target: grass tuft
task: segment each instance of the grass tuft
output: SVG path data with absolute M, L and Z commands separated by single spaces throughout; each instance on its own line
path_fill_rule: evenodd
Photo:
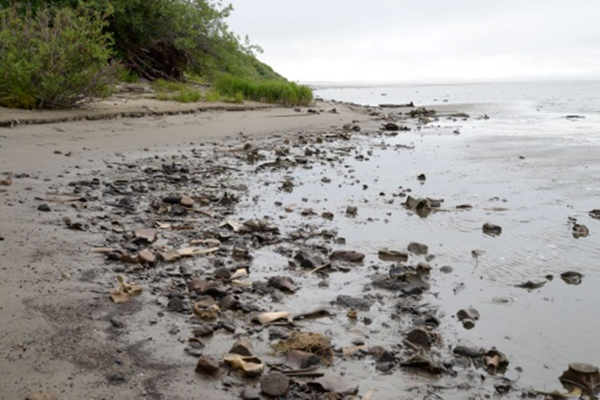
M 222 95 L 237 99 L 240 93 L 243 99 L 247 99 L 270 103 L 281 104 L 289 106 L 308 105 L 313 99 L 312 90 L 307 86 L 294 83 L 282 80 L 266 80 L 258 81 L 246 78 L 230 76 L 225 76 L 218 79 L 214 82 L 214 89 Z

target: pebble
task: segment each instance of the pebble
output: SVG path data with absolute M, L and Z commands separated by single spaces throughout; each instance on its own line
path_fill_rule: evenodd
M 270 396 L 274 397 L 278 397 L 285 396 L 288 391 L 290 386 L 290 382 L 289 378 L 280 372 L 274 371 L 262 376 L 260 383 L 262 392 Z

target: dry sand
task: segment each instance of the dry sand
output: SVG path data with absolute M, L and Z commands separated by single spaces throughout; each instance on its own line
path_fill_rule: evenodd
M 52 185 L 61 186 L 93 171 L 105 169 L 105 160 L 114 160 L 122 153 L 130 159 L 156 151 L 223 139 L 240 137 L 241 133 L 252 136 L 327 130 L 355 120 L 369 120 L 368 116 L 347 106 L 320 103 L 319 108 L 328 109 L 335 106 L 340 113 L 325 112 L 316 115 L 285 108 L 265 108 L 259 111 L 210 111 L 170 116 L 151 115 L 140 118 L 122 118 L 88 121 L 84 111 L 35 114 L 0 110 L 0 121 L 22 120 L 12 128 L 0 128 L 0 173 L 11 173 L 12 186 L 0 186 L 0 337 L 0 400 L 24 399 L 34 392 L 51 392 L 61 399 L 216 399 L 229 398 L 219 389 L 198 381 L 194 373 L 195 359 L 181 356 L 181 344 L 166 333 L 178 318 L 167 315 L 152 325 L 161 308 L 149 299 L 130 303 L 116 310 L 107 300 L 105 289 L 95 277 L 105 267 L 101 258 L 88 251 L 93 244 L 93 235 L 82 232 L 75 235 L 61 226 L 62 212 L 42 213 L 37 211 L 36 196 L 47 197 Z M 31 125 L 24 125 L 25 120 L 57 118 L 82 119 L 74 122 Z M 120 317 L 129 328 L 125 334 L 117 334 L 110 321 L 113 316 Z M 127 371 L 131 376 L 125 384 L 113 385 L 122 381 L 122 375 L 116 371 Z M 133 112 L 129 109 L 116 110 L 107 113 L 114 118 L 114 112 Z M 89 114 L 95 117 L 102 112 L 96 111 Z

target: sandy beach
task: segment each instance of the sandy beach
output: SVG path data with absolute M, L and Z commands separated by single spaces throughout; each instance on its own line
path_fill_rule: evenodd
M 133 119 L 123 115 L 143 108 L 113 110 L 86 118 L 81 110 L 70 115 L 0 114 L 0 120 L 32 121 L 0 129 L 0 199 L 0 271 L 1 399 L 24 399 L 37 392 L 53 394 L 56 399 L 236 399 L 245 390 L 260 390 L 260 382 L 226 366 L 222 360 L 239 338 L 249 339 L 258 358 L 271 368 L 285 360 L 271 348 L 294 332 L 315 332 L 330 341 L 334 362 L 317 373 L 344 381 L 332 390 L 371 399 L 458 398 L 499 395 L 509 399 L 561 388 L 557 379 L 570 361 L 585 360 L 587 350 L 567 343 L 593 341 L 593 332 L 579 329 L 576 336 L 558 327 L 576 324 L 579 316 L 593 313 L 593 303 L 580 301 L 597 297 L 589 262 L 597 255 L 588 238 L 573 238 L 569 217 L 595 231 L 600 223 L 586 214 L 594 207 L 595 192 L 581 189 L 598 173 L 593 150 L 568 135 L 540 142 L 538 137 L 480 133 L 501 123 L 479 117 L 496 112 L 488 106 L 440 105 L 435 116 L 409 118 L 410 109 L 386 109 L 320 101 L 310 108 L 293 109 L 246 104 L 235 111 L 206 107 L 173 106 L 168 116 L 151 109 Z M 147 248 L 154 254 L 216 240 L 220 244 L 214 253 L 167 261 L 142 262 L 136 253 Z M 118 287 L 117 275 L 140 285 L 142 294 L 121 305 L 112 302 L 109 294 Z M 294 398 L 318 398 L 309 378 L 293 377 L 290 392 Z M 222 379 L 211 379 L 194 370 L 200 356 L 221 363 Z M 266 324 L 255 322 L 256 313 L 287 312 L 289 318 Z M 137 228 L 156 229 L 157 237 L 147 243 L 134 236 Z M 193 287 L 192 282 L 214 282 L 220 289 L 205 293 Z M 583 272 L 583 283 L 561 279 L 565 272 Z M 231 275 L 239 274 L 252 286 L 236 286 Z M 424 200 L 425 209 L 410 205 L 409 198 Z M 464 319 L 458 315 L 472 306 L 478 311 Z M 190 209 L 182 209 L 183 195 L 194 201 Z M 485 223 L 499 226 L 500 231 L 481 231 Z M 42 123 L 56 118 L 69 118 L 69 122 Z M 554 343 L 566 343 L 565 349 L 550 350 Z M 215 304 L 219 315 L 206 316 Z M 302 267 L 301 253 L 311 268 Z M 196 310 L 198 301 L 209 308 Z M 209 329 L 208 338 L 198 331 Z

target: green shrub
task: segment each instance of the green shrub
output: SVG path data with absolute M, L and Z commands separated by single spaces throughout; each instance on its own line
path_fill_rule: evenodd
M 232 76 L 224 76 L 216 80 L 215 87 L 222 95 L 235 97 L 239 93 L 243 94 L 243 98 L 264 102 L 281 104 L 290 106 L 295 105 L 307 105 L 312 101 L 313 97 L 312 90 L 308 87 L 304 85 L 299 85 L 295 83 L 282 80 L 266 80 L 260 81 Z
M 76 106 L 93 98 L 110 94 L 109 86 L 114 82 L 118 70 L 116 64 L 111 63 L 110 36 L 103 31 L 106 16 L 85 6 L 81 6 L 76 9 L 68 8 L 41 8 L 34 16 L 30 10 L 23 11 L 19 6 L 14 5 L 0 10 L 0 105 L 12 108 L 68 108 Z
M 171 96 L 172 100 L 183 103 L 189 103 L 196 102 L 200 101 L 202 97 L 200 92 L 198 90 L 187 88 Z

